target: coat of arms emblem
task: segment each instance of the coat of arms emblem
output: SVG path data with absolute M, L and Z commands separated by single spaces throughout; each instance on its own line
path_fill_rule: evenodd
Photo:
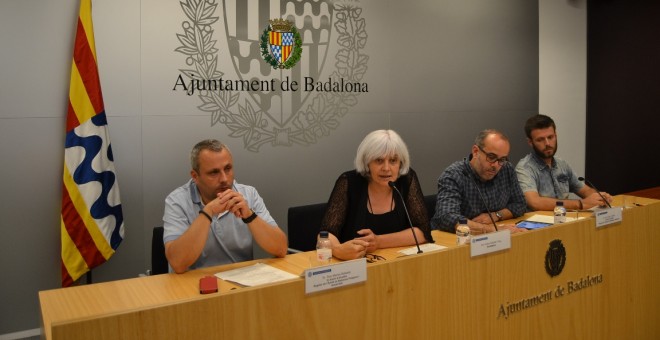
M 566 250 L 561 240 L 556 240 L 551 241 L 545 257 L 545 267 L 547 274 L 553 277 L 559 275 L 562 271 L 566 263 Z
M 265 29 L 261 39 L 261 46 L 262 56 L 267 63 L 271 64 L 273 68 L 288 69 L 295 65 L 300 58 L 302 51 L 302 40 L 297 30 L 290 21 L 282 19 L 275 19 L 270 21 L 269 26 Z
M 181 45 L 174 50 L 184 55 L 186 66 L 179 69 L 176 87 L 186 90 L 188 95 L 197 95 L 201 102 L 197 107 L 200 111 L 209 113 L 212 126 L 218 124 L 228 128 L 228 137 L 241 138 L 246 149 L 255 152 L 268 143 L 273 146 L 311 145 L 339 126 L 339 121 L 357 101 L 359 95 L 368 91 L 364 77 L 367 71 L 369 56 L 364 52 L 367 40 L 366 26 L 361 7 L 332 0 L 305 1 L 295 0 L 260 1 L 258 6 L 248 6 L 248 2 L 240 0 L 183 0 L 179 2 L 187 19 L 180 24 L 184 31 L 176 35 Z M 214 34 L 219 17 L 214 15 L 216 8 L 222 7 L 226 48 L 219 49 Z M 191 85 L 186 87 L 184 77 Z

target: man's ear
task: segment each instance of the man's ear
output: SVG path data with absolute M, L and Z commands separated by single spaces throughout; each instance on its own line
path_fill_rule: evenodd
M 471 151 L 473 158 L 476 158 L 479 151 L 479 148 L 476 144 L 472 146 L 472 150 Z

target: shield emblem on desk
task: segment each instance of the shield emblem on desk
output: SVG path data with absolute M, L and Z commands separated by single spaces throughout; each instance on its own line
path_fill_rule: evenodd
M 566 250 L 561 240 L 557 239 L 551 242 L 545 256 L 545 267 L 547 274 L 553 277 L 559 275 L 562 271 L 565 265 L 566 261 Z

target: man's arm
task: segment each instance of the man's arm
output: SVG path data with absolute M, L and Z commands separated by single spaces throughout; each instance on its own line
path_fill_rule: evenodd
M 596 206 L 605 206 L 606 204 L 601 195 L 592 188 L 586 185 L 584 185 L 577 193 L 582 199 L 584 209 L 589 209 Z M 611 195 L 605 192 L 601 192 L 602 195 L 607 201 L 611 203 L 612 199 Z
M 165 253 L 168 261 L 173 270 L 177 273 L 184 273 L 198 259 L 205 245 L 210 228 L 211 222 L 206 216 L 200 213 L 198 217 L 194 220 L 188 229 L 178 238 L 172 241 L 165 243 Z M 213 216 L 212 210 L 205 206 L 204 211 L 211 216 Z
M 503 209 L 505 208 L 509 210 L 506 215 L 504 219 L 506 219 L 521 216 L 527 211 L 527 203 L 520 184 L 515 170 L 511 165 L 507 164 L 505 168 L 501 170 L 506 170 L 509 199 L 506 205 Z M 508 213 L 511 213 L 511 216 L 508 216 Z
M 481 214 L 468 221 L 468 225 L 470 229 L 473 234 L 480 234 L 492 232 L 496 231 L 493 221 L 500 222 L 498 221 L 514 218 L 514 217 L 511 211 L 505 208 L 499 211 L 499 212 L 502 217 L 500 220 L 495 214 L 496 213 L 491 213 L 492 221 L 487 212 Z M 520 232 L 526 230 L 523 228 L 519 228 L 514 224 L 500 224 L 496 226 L 498 227 L 497 231 L 500 231 L 504 229 L 509 229 L 513 233 Z
M 165 242 L 165 253 L 169 263 L 173 270 L 177 273 L 182 273 L 188 270 L 190 266 L 194 264 L 202 253 L 210 231 L 212 217 L 228 210 L 226 199 L 222 203 L 218 197 L 204 206 L 203 210 L 206 214 L 200 213 L 194 218 L 188 214 L 192 213 L 193 207 L 185 207 L 173 197 L 168 197 L 165 203 L 164 224 L 166 231 L 165 233 L 167 237 L 168 226 L 174 230 L 176 234 L 181 234 L 176 239 Z M 191 219 L 192 221 L 188 227 L 186 225 Z
M 253 207 L 249 206 L 248 202 L 241 193 L 232 190 L 228 190 L 218 195 L 219 204 L 226 205 L 226 209 L 231 213 L 245 221 L 257 244 L 272 256 L 283 257 L 287 254 L 287 238 L 283 231 L 276 225 L 264 220 L 263 216 L 267 215 L 270 216 L 261 197 L 254 191 L 252 201 Z M 256 217 L 252 219 L 254 213 Z
M 438 180 L 438 189 L 436 209 L 431 221 L 433 228 L 452 233 L 455 232 L 455 228 L 459 219 L 462 217 L 461 212 L 461 204 L 462 198 L 460 185 L 458 183 L 456 175 L 452 175 L 445 171 Z
M 524 193 L 524 195 L 528 206 L 531 210 L 538 211 L 552 211 L 556 205 L 557 199 L 548 197 L 544 197 L 540 196 L 537 192 L 533 191 L 528 191 Z M 570 200 L 572 199 L 563 200 L 565 209 L 574 210 L 578 210 L 591 208 L 584 205 L 585 201 L 580 202 L 580 199 Z
M 287 241 L 286 236 L 282 230 L 278 226 L 274 226 L 268 223 L 260 217 L 256 217 L 253 221 L 247 224 L 255 240 L 265 251 L 274 256 L 279 257 L 284 257 L 287 253 Z

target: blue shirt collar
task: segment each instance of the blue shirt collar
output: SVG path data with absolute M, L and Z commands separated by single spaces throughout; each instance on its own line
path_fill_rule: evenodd
M 538 168 L 539 171 L 542 170 L 547 167 L 547 166 L 546 162 L 534 151 L 529 152 L 531 156 L 530 158 Z M 557 164 L 553 155 L 550 168 L 553 169 L 557 167 Z

